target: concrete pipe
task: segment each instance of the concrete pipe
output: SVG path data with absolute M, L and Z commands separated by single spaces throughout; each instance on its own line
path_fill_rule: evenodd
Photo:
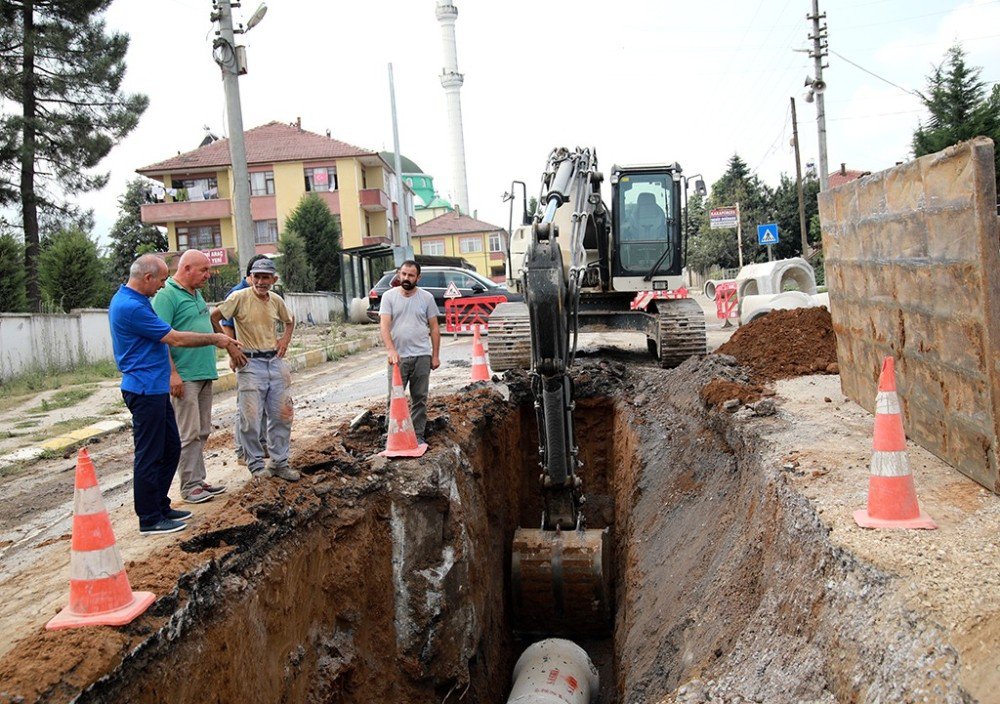
M 598 673 L 586 652 L 573 642 L 562 639 L 547 639 L 535 643 L 528 647 L 517 661 L 513 673 L 513 686 L 506 704 L 591 704 L 596 701 L 599 691 Z
M 704 295 L 710 300 L 715 300 L 717 287 L 721 284 L 731 283 L 735 282 L 735 279 L 715 280 L 711 280 L 706 281 L 703 288 Z

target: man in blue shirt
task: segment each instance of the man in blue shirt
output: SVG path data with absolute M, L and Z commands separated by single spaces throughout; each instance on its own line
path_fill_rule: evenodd
M 122 373 L 121 393 L 132 415 L 134 446 L 134 503 L 142 535 L 166 534 L 183 530 L 191 512 L 172 509 L 168 495 L 180 455 L 180 440 L 170 397 L 170 366 L 168 345 L 183 347 L 217 346 L 242 359 L 238 343 L 227 335 L 215 333 L 182 332 L 174 330 L 154 313 L 149 299 L 164 286 L 169 272 L 166 263 L 156 255 L 148 254 L 140 257 L 131 265 L 129 281 L 120 287 L 109 305 L 109 320 L 116 364 Z

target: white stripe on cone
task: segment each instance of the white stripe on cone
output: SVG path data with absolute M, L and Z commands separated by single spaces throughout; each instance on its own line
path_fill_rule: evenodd
M 75 490 L 74 499 L 74 514 L 78 516 L 100 514 L 106 511 L 99 485 Z
M 901 415 L 901 409 L 897 393 L 889 391 L 878 392 L 876 399 L 876 413 L 887 415 Z
M 100 579 L 117 575 L 125 569 L 116 545 L 112 544 L 110 547 L 99 550 L 89 551 L 71 551 L 70 578 L 74 580 L 89 580 Z
M 881 477 L 901 477 L 910 475 L 911 471 L 906 453 L 898 452 L 874 451 L 871 460 L 870 471 L 872 476 Z

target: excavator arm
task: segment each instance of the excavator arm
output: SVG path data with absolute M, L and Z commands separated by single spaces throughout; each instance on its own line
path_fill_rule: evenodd
M 532 226 L 531 240 L 524 259 L 523 282 L 531 329 L 531 377 L 539 435 L 540 480 L 544 509 L 539 529 L 518 529 L 514 535 L 512 567 L 515 620 L 520 631 L 549 634 L 595 634 L 605 632 L 610 624 L 610 585 L 607 530 L 584 530 L 581 510 L 584 500 L 581 480 L 576 470 L 580 463 L 573 433 L 573 389 L 569 371 L 575 353 L 580 285 L 587 265 L 584 239 L 589 228 L 606 227 L 606 211 L 600 197 L 600 175 L 596 170 L 596 157 L 591 150 L 556 150 L 551 153 L 543 178 L 542 209 Z M 569 237 L 569 262 L 565 262 L 554 217 L 557 209 L 572 199 L 574 209 Z

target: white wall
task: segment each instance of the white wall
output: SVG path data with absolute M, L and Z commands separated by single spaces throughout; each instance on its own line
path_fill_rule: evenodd
M 43 315 L 0 313 L 0 379 L 4 380 L 34 370 L 54 371 L 68 369 L 81 364 L 113 359 L 113 355 L 107 309 L 79 309 L 67 314 Z
M 310 313 L 314 324 L 326 324 L 338 319 L 343 319 L 343 305 L 339 296 L 324 292 L 314 293 L 285 293 L 283 297 L 290 312 L 295 318 L 296 324 L 308 324 L 308 317 Z

